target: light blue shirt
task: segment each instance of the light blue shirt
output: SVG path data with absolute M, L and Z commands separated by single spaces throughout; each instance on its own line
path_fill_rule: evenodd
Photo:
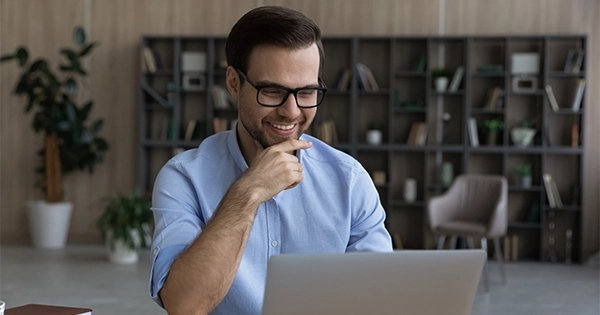
M 296 187 L 282 192 L 259 206 L 255 220 L 239 269 L 232 285 L 224 299 L 211 314 L 261 314 L 268 261 L 271 256 L 287 253 L 340 253 L 358 251 L 392 251 L 391 238 L 384 225 L 385 212 L 380 202 L 378 193 L 366 170 L 352 157 L 325 144 L 314 137 L 302 135 L 301 139 L 309 140 L 314 144 L 311 148 L 298 151 L 297 157 L 304 168 L 304 179 Z M 150 295 L 162 306 L 158 294 L 173 262 L 182 251 L 195 240 L 213 214 L 228 188 L 247 170 L 248 166 L 240 150 L 235 132 L 229 131 L 214 135 L 204 140 L 198 148 L 184 152 L 171 159 L 162 169 L 156 178 L 152 201 L 155 220 L 154 240 L 152 246 L 153 265 L 150 280 Z

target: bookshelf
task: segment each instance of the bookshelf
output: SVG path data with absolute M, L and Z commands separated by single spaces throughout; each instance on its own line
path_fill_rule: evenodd
M 404 249 L 435 248 L 435 241 L 429 230 L 425 214 L 428 199 L 444 192 L 447 187 L 441 180 L 443 165 L 451 165 L 453 177 L 462 173 L 498 174 L 506 176 L 509 182 L 509 235 L 519 238 L 517 257 L 528 260 L 561 261 L 567 260 L 566 233 L 571 230 L 571 261 L 580 262 L 582 257 L 582 210 L 583 144 L 585 105 L 585 89 L 579 109 L 571 110 L 578 83 L 586 78 L 585 52 L 588 43 L 585 35 L 534 35 L 530 36 L 377 37 L 324 37 L 325 59 L 323 78 L 329 88 L 309 133 L 322 135 L 321 125 L 334 123 L 337 140 L 331 145 L 357 158 L 371 174 L 385 172 L 385 182 L 376 185 L 388 214 L 387 227 L 395 238 L 399 235 Z M 227 127 L 238 116 L 235 107 L 215 106 L 214 86 L 224 86 L 224 37 L 164 36 L 143 36 L 141 46 L 150 48 L 160 61 L 155 72 L 140 72 L 140 137 L 138 185 L 148 192 L 159 169 L 178 150 L 197 147 L 206 136 L 214 133 L 213 118 L 223 119 Z M 206 56 L 206 68 L 201 74 L 204 85 L 194 89 L 183 89 L 182 52 L 203 52 Z M 436 91 L 432 74 L 432 69 L 448 69 L 450 84 L 457 69 L 462 68 L 463 74 L 455 91 Z M 532 124 L 537 133 L 528 147 L 514 145 L 510 132 L 524 121 Z M 527 55 L 537 54 L 536 73 L 516 74 L 512 68 L 514 54 Z M 552 174 L 563 201 L 562 208 L 550 208 L 542 177 L 544 173 Z M 495 145 L 489 145 L 480 124 L 489 119 L 498 119 L 505 127 L 497 133 Z M 367 67 L 378 84 L 378 90 L 364 89 L 356 66 L 359 62 Z M 532 163 L 532 186 L 523 188 L 516 175 L 516 166 L 525 163 Z M 407 203 L 402 196 L 406 178 L 417 179 L 416 201 Z M 373 123 L 379 125 L 382 132 L 381 145 L 367 144 L 366 132 Z M 423 123 L 424 143 L 407 144 L 413 124 Z M 472 146 L 468 122 L 472 118 L 476 120 L 478 146 Z M 559 106 L 558 112 L 553 110 L 545 91 L 546 84 L 550 86 Z M 567 60 L 582 52 L 581 61 L 574 72 Z M 490 109 L 488 92 L 496 87 L 501 90 Z M 338 89 L 341 73 L 351 73 L 346 86 Z M 527 220 L 534 205 L 539 209 L 539 221 Z M 577 132 L 577 141 L 573 147 L 573 124 Z M 194 130 L 189 131 L 190 119 L 196 122 Z M 514 89 L 515 79 L 521 84 Z

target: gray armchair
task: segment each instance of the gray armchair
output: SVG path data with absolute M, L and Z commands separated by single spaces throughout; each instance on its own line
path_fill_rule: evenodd
M 482 250 L 487 251 L 487 239 L 493 239 L 495 256 L 499 263 L 501 270 L 503 284 L 506 280 L 500 244 L 500 239 L 507 233 L 507 209 L 508 187 L 506 177 L 496 175 L 467 175 L 457 176 L 449 189 L 442 195 L 434 197 L 429 200 L 427 209 L 430 227 L 435 236 L 439 236 L 438 249 L 442 249 L 447 235 L 451 236 L 451 248 L 455 248 L 457 237 L 463 237 L 467 239 L 469 248 L 474 248 L 473 237 L 481 238 Z M 488 264 L 487 259 L 484 268 L 485 277 L 484 278 L 486 291 L 489 290 Z

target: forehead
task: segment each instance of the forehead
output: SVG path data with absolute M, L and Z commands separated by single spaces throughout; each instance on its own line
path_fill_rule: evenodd
M 254 48 L 249 56 L 248 69 L 247 73 L 255 80 L 290 80 L 294 78 L 308 80 L 316 81 L 318 77 L 320 59 L 317 44 L 313 44 L 307 47 L 296 49 L 287 48 L 274 45 L 259 45 Z

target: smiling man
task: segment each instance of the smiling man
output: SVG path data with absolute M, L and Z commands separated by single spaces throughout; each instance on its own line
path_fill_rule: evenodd
M 384 226 L 385 212 L 381 205 L 378 194 L 368 174 L 355 159 L 304 133 L 314 119 L 318 106 L 326 106 L 323 101 L 327 89 L 320 78 L 324 56 L 319 28 L 303 14 L 283 7 L 265 6 L 249 11 L 234 25 L 227 40 L 226 51 L 229 66 L 226 75 L 227 88 L 238 103 L 238 123 L 235 130 L 219 133 L 204 140 L 199 148 L 179 154 L 168 162 L 157 176 L 153 194 L 153 208 L 156 225 L 152 249 L 153 263 L 150 284 L 151 296 L 171 314 L 261 314 L 268 260 L 271 256 L 286 253 L 340 253 L 356 251 L 392 251 L 391 239 Z

